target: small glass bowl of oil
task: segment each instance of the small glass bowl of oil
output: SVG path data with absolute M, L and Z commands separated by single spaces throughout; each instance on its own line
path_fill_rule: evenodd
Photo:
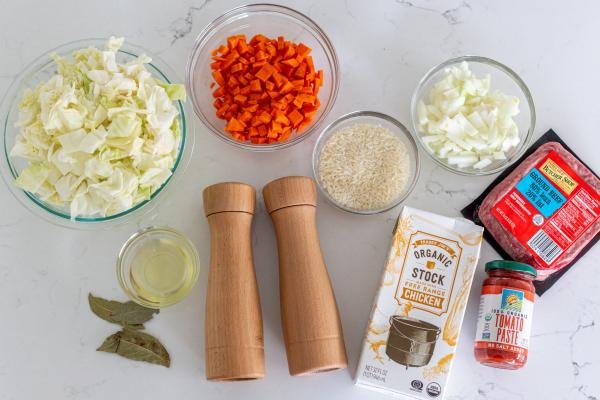
M 117 261 L 117 275 L 119 283 L 123 289 L 132 300 L 141 305 L 152 308 L 162 308 L 175 304 L 187 296 L 196 283 L 199 272 L 199 257 L 196 249 L 192 242 L 180 232 L 168 227 L 149 227 L 137 232 L 128 239 L 120 250 Z

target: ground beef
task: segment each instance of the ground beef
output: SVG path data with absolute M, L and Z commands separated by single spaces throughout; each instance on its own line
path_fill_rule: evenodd
M 591 225 L 570 247 L 554 260 L 550 266 L 540 265 L 529 250 L 502 225 L 498 221 L 492 213 L 493 207 L 535 166 L 551 151 L 553 150 L 586 182 L 598 193 L 600 193 L 600 179 L 560 144 L 555 142 L 549 142 L 542 145 L 509 174 L 503 181 L 490 191 L 481 204 L 478 211 L 478 217 L 485 227 L 502 248 L 514 259 L 534 266 L 538 271 L 538 279 L 542 280 L 551 274 L 570 264 L 582 250 L 600 231 L 600 219 Z

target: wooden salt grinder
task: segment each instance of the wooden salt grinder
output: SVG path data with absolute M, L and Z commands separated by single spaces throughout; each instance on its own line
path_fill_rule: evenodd
M 287 355 L 289 371 L 291 375 L 301 375 L 340 369 L 347 367 L 347 359 L 340 320 L 334 294 L 321 252 L 316 225 L 316 186 L 311 178 L 298 176 L 281 178 L 271 182 L 263 188 L 263 195 L 266 207 L 273 221 L 276 233 L 278 246 L 280 298 L 282 325 Z
M 205 314 L 205 352 L 206 376 L 208 380 L 221 380 L 225 381 L 258 379 L 264 377 L 264 349 L 262 317 L 251 244 L 251 228 L 255 204 L 255 189 L 251 186 L 240 183 L 222 183 L 206 187 L 203 192 L 204 211 L 209 223 L 211 239 L 211 251 Z

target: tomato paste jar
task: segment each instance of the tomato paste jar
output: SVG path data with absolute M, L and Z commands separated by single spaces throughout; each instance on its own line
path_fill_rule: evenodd
M 533 306 L 535 290 L 533 284 L 533 280 L 537 274 L 536 269 L 530 265 L 514 261 L 496 260 L 487 263 L 485 267 L 488 277 L 484 280 L 482 288 L 475 342 L 475 357 L 481 364 L 497 368 L 510 369 L 518 369 L 524 366 L 527 359 L 532 320 Z

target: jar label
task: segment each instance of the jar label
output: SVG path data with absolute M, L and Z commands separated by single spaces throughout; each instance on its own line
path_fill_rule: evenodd
M 600 198 L 594 189 L 583 180 L 555 151 L 551 151 L 524 176 L 509 192 L 498 201 L 492 209 L 492 213 L 498 222 L 525 246 L 540 265 L 552 268 L 553 263 L 575 243 L 600 217 Z
M 485 285 L 482 289 L 482 294 L 479 309 L 475 349 L 494 349 L 517 353 L 527 354 L 531 329 L 534 293 L 509 287 L 497 285 Z

